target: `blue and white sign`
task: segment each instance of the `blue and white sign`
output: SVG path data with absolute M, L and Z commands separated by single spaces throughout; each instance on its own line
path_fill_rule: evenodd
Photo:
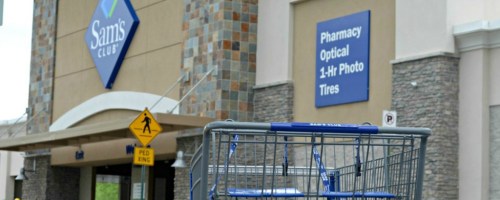
M 139 20 L 129 0 L 100 0 L 89 25 L 85 36 L 85 40 L 89 50 L 97 69 L 103 84 L 106 89 L 111 89 L 118 72 L 125 56 L 131 41 L 139 24 Z
M 369 66 L 370 44 L 370 11 L 365 11 L 322 22 L 317 24 L 316 47 L 316 66 L 315 103 L 316 107 L 322 107 L 363 101 L 367 101 L 369 97 Z

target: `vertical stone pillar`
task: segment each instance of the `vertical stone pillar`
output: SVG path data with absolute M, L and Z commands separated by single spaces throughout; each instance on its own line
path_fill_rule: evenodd
M 238 121 L 253 121 L 253 93 L 252 88 L 255 84 L 256 60 L 257 26 L 258 0 L 184 0 L 183 32 L 184 36 L 181 73 L 187 75 L 180 87 L 180 96 L 184 96 L 192 89 L 192 93 L 181 103 L 180 110 L 181 114 L 202 116 L 215 118 L 220 120 L 231 119 Z M 175 188 L 175 199 L 189 199 L 189 176 L 188 169 L 176 169 Z M 194 141 L 201 141 L 201 130 L 180 133 L 177 141 L 178 149 L 190 154 L 195 148 Z M 214 70 L 203 80 L 204 75 L 211 70 Z M 199 81 L 203 82 L 193 89 Z M 190 147 L 189 151 L 182 147 Z M 186 162 L 191 157 L 185 157 Z
M 55 48 L 56 34 L 57 12 L 57 0 L 35 0 L 34 4 L 31 67 L 29 97 L 29 111 L 27 129 L 27 134 L 36 134 L 48 131 L 52 119 L 53 88 L 55 61 Z M 23 181 L 23 200 L 53 200 L 63 199 L 65 200 L 78 199 L 79 193 L 79 168 L 50 167 L 50 157 L 47 150 L 40 150 L 35 152 L 27 152 L 28 157 L 25 158 L 24 167 L 26 170 L 26 175 L 28 179 Z
M 32 40 L 31 70 L 30 75 L 29 102 L 29 117 L 27 134 L 34 134 L 48 131 L 52 116 L 53 88 L 55 61 L 55 49 L 57 14 L 57 0 L 50 0 L 46 1 L 42 0 L 34 0 L 34 12 Z
M 459 77 L 458 58 L 447 54 L 442 54 L 433 56 L 410 60 L 393 62 L 393 92 L 392 109 L 397 111 L 398 115 L 398 126 L 427 127 L 432 129 L 432 134 L 428 141 L 425 169 L 425 175 L 423 189 L 423 199 L 458 199 L 458 107 Z
M 231 119 L 241 121 L 251 121 L 253 116 L 253 93 L 252 88 L 255 83 L 257 27 L 257 0 L 237 0 L 233 1 L 225 0 L 186 0 L 183 27 L 184 34 L 182 72 L 190 76 L 181 85 L 181 96 L 185 95 L 203 76 L 209 70 L 214 69 L 213 73 L 208 76 L 181 105 L 181 113 L 212 117 L 219 119 Z
M 288 122 L 293 121 L 293 100 L 294 96 L 293 83 L 291 82 L 281 82 L 275 84 L 256 86 L 254 89 L 255 94 L 254 105 L 255 110 L 254 113 L 254 120 L 258 122 Z

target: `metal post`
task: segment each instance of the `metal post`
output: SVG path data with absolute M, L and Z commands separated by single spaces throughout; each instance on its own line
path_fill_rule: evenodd
M 424 177 L 425 165 L 425 158 L 427 142 L 427 136 L 425 136 L 421 138 L 419 157 L 416 181 L 416 186 L 415 190 L 416 190 L 415 196 L 415 200 L 421 200 L 422 198 L 423 181 Z
M 139 199 L 144 200 L 144 181 L 145 177 L 144 179 L 145 173 L 145 167 L 146 166 L 142 165 L 141 170 L 141 198 Z

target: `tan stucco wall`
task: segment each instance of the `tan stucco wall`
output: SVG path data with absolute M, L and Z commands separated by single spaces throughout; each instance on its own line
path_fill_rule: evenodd
M 118 139 L 111 142 L 102 142 L 90 143 L 81 145 L 81 149 L 85 152 L 85 158 L 81 160 L 75 160 L 75 152 L 79 150 L 80 146 L 71 146 L 52 149 L 51 165 L 58 166 L 98 166 L 118 164 L 127 163 L 131 163 L 133 159 L 133 154 L 126 154 L 126 145 L 136 144 L 140 147 L 140 143 L 136 139 L 128 138 L 123 139 Z M 155 152 L 155 160 L 162 160 L 166 159 L 171 160 L 175 159 L 177 146 L 176 143 L 176 133 L 164 133 L 156 136 L 156 137 L 150 144 Z
M 102 84 L 85 42 L 84 37 L 86 30 L 97 4 L 97 0 L 86 1 L 74 0 L 59 1 L 56 48 L 56 61 L 54 87 L 53 122 L 67 111 L 89 99 L 103 93 L 113 91 L 137 91 L 161 95 L 180 76 L 182 29 L 181 30 L 183 5 L 182 1 L 172 0 L 133 0 L 132 3 L 140 20 L 140 23 L 113 86 L 111 90 L 106 90 Z M 179 99 L 179 92 L 171 92 L 168 97 L 174 99 Z M 178 91 L 177 87 L 172 91 Z M 143 105 L 148 107 L 153 105 Z
M 370 122 L 374 124 L 381 124 L 382 111 L 385 109 L 390 109 L 392 88 L 391 83 L 392 66 L 389 62 L 394 59 L 395 51 L 394 35 L 395 25 L 395 1 L 371 1 L 355 0 L 351 1 L 335 0 L 313 0 L 309 1 L 302 1 L 293 6 L 293 77 L 295 93 L 294 104 L 294 121 L 301 121 L 329 122 L 350 123 L 357 123 Z M 371 10 L 370 65 L 370 90 L 369 101 L 365 102 L 355 103 L 326 107 L 317 109 L 315 106 L 315 77 L 316 27 L 318 22 L 359 12 L 365 10 Z

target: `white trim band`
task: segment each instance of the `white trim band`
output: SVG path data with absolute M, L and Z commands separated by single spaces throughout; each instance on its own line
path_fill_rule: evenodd
M 143 111 L 145 107 L 154 105 L 161 97 L 161 101 L 153 108 L 149 108 L 152 113 L 166 113 L 177 105 L 178 101 L 157 95 L 148 93 L 124 91 L 118 92 L 110 92 L 98 95 L 73 108 L 60 117 L 50 126 L 49 131 L 56 131 L 65 129 L 97 113 L 108 110 L 113 110 L 117 109 L 126 110 Z M 179 111 L 177 107 L 172 113 L 177 115 Z
M 500 20 L 493 21 L 479 21 L 453 26 L 453 34 L 456 39 L 457 48 L 460 52 L 473 51 L 471 50 L 496 48 L 500 47 Z

